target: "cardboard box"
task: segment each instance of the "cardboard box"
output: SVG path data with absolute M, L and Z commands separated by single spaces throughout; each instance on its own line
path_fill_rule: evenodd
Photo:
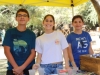
M 95 57 L 92 56 L 94 55 L 81 55 L 80 58 L 80 69 L 83 70 L 96 73 L 98 75 L 100 75 L 100 57 L 93 56 Z

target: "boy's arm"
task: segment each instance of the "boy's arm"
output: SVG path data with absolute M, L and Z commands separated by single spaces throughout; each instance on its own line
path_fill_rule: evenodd
M 12 70 L 18 74 L 21 74 L 26 67 L 31 63 L 31 61 L 35 59 L 36 53 L 34 49 L 32 49 L 31 52 L 30 56 L 28 58 L 24 63 L 25 64 L 23 64 L 17 68 L 16 68 Z
M 34 60 L 36 55 L 36 51 L 33 49 L 32 48 L 30 56 L 28 58 L 22 66 L 24 69 L 33 61 L 31 60 Z
M 4 46 L 4 52 L 8 60 L 13 67 L 13 68 L 17 68 L 18 66 L 15 61 L 10 51 L 10 47 L 8 46 Z
M 90 42 L 89 53 L 89 54 L 93 54 L 94 53 Z

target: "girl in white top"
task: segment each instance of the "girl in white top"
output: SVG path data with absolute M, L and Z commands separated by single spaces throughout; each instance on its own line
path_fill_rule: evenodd
M 56 68 L 57 70 L 57 68 L 62 69 L 63 67 L 63 58 L 64 56 L 65 62 L 65 68 L 69 70 L 70 69 L 68 61 L 69 61 L 67 51 L 68 44 L 65 37 L 62 32 L 58 31 L 54 31 L 55 20 L 53 16 L 53 15 L 48 14 L 48 15 L 45 16 L 43 22 L 43 26 L 45 30 L 45 33 L 42 35 L 38 37 L 37 36 L 36 43 L 36 47 L 35 51 L 36 50 L 38 54 L 37 57 L 36 64 L 33 65 L 33 68 L 37 69 L 39 66 L 39 65 L 43 68 L 45 69 L 45 74 L 57 74 Z M 62 54 L 63 51 L 63 55 Z

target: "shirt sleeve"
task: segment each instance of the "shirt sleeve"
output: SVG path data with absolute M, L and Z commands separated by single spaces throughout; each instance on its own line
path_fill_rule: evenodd
M 37 52 L 42 54 L 42 48 L 39 37 L 37 38 L 36 39 L 36 45 L 35 49 Z
M 31 49 L 35 49 L 35 45 L 36 39 L 35 33 L 32 32 L 31 41 Z
M 11 31 L 9 30 L 7 30 L 5 34 L 4 40 L 2 46 L 7 46 L 11 47 Z
M 68 47 L 68 43 L 65 36 L 64 35 L 61 31 L 57 31 L 57 34 L 60 34 L 60 38 L 61 44 L 62 49 L 64 49 Z
M 87 31 L 88 38 L 90 43 L 92 40 L 92 39 L 89 33 Z
M 66 38 L 66 39 L 70 45 L 71 43 L 71 35 L 69 34 Z

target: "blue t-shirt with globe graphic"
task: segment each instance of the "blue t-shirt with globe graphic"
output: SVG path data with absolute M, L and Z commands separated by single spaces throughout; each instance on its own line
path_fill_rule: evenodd
M 3 44 L 3 46 L 9 46 L 10 47 L 10 51 L 14 59 L 19 66 L 23 64 L 27 59 L 31 53 L 31 49 L 35 49 L 35 42 L 36 36 L 35 35 L 31 30 L 27 29 L 25 31 L 21 32 L 16 29 L 18 28 L 11 28 L 13 29 L 8 29 L 6 32 Z M 29 67 L 33 67 L 32 66 L 35 62 L 35 60 L 33 60 L 27 67 L 26 69 L 31 68 Z M 13 67 L 12 66 L 8 61 L 8 68 L 6 69 L 11 70 L 12 70 Z

